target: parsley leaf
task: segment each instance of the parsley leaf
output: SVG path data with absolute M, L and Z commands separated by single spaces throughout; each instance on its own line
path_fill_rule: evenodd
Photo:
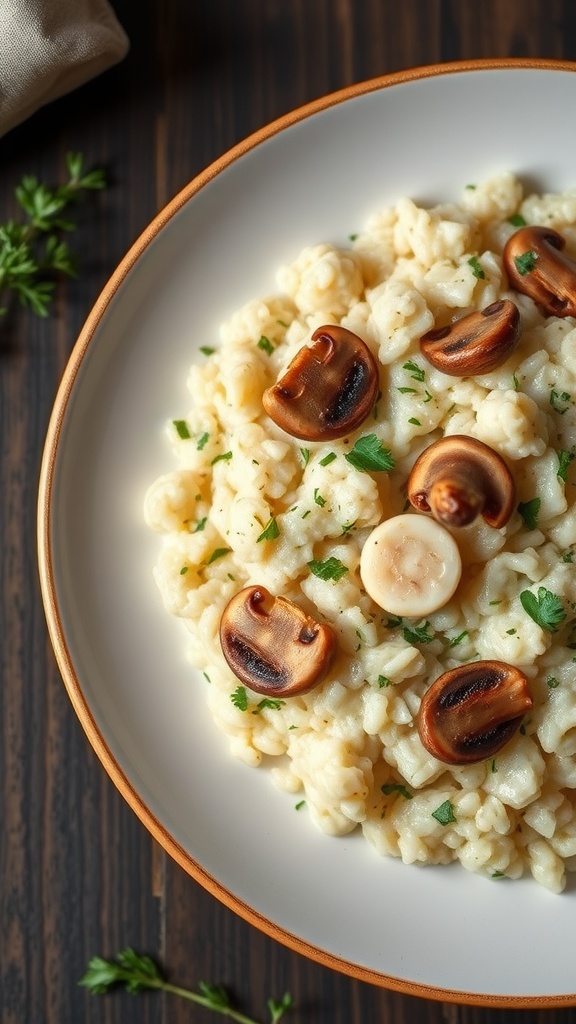
M 211 564 L 228 553 L 230 549 L 226 547 L 221 547 L 223 548 L 218 548 L 213 551 L 208 559 L 206 564 Z
M 313 560 L 307 563 L 312 573 L 317 577 L 325 581 L 330 581 L 338 582 L 342 577 L 348 573 L 348 567 L 343 564 L 338 558 L 332 556 L 323 561 L 319 560 Z
M 513 259 L 518 272 L 521 276 L 524 276 L 533 270 L 536 264 L 538 257 L 537 253 L 533 250 L 528 250 L 528 251 Z
M 538 496 L 526 502 L 521 502 L 518 506 L 518 511 L 526 527 L 531 530 L 537 529 L 538 516 L 541 504 L 541 500 Z
M 430 813 L 441 825 L 446 826 L 457 821 L 457 819 L 454 813 L 454 807 L 450 800 L 446 800 L 434 811 Z
M 563 415 L 568 410 L 571 400 L 571 395 L 566 392 L 559 392 L 552 388 L 550 395 L 550 403 L 553 409 L 561 415 Z
M 191 436 L 189 428 L 187 422 L 184 420 L 173 420 L 173 425 L 180 439 L 189 439 Z
M 410 360 L 403 364 L 402 368 L 408 372 L 409 372 L 412 378 L 420 382 L 423 382 L 425 378 L 425 370 L 420 367 L 414 360 Z
M 310 457 L 310 450 L 306 448 L 300 448 L 300 454 L 301 454 L 304 466 L 308 464 Z
M 265 709 L 278 710 L 285 704 L 285 700 L 264 697 L 253 710 L 252 714 L 258 714 Z
M 315 487 L 314 492 L 314 502 L 321 507 L 324 507 L 326 503 L 326 499 L 319 493 L 319 489 Z
M 216 349 L 210 346 L 200 346 L 200 352 L 207 356 L 214 354 L 215 350 Z
M 336 453 L 330 452 L 325 456 L 321 459 L 319 464 L 324 467 L 328 465 L 332 462 L 337 458 Z
M 233 705 L 239 710 L 245 712 L 248 708 L 248 695 L 245 687 L 240 684 L 230 696 L 230 699 Z
M 477 257 L 473 256 L 467 261 L 472 269 L 473 275 L 478 279 L 485 279 L 485 273 Z
M 363 471 L 389 471 L 395 467 L 395 461 L 389 449 L 385 447 L 376 434 L 368 434 L 358 439 L 350 452 L 345 455 L 346 460 L 357 469 Z
M 257 343 L 257 347 L 264 351 L 269 355 L 273 354 L 274 346 L 266 336 L 262 335 Z
M 512 215 L 508 218 L 508 222 L 512 225 L 516 227 L 521 227 L 526 226 L 527 223 L 524 217 L 521 214 L 517 213 Z
M 196 446 L 199 451 L 203 450 L 207 443 L 209 439 L 209 432 L 204 432 L 199 438 Z
M 271 517 L 261 533 L 257 538 L 256 542 L 258 543 L 265 540 L 274 540 L 278 538 L 280 534 L 280 531 L 275 518 Z
M 411 644 L 424 643 L 431 643 L 434 639 L 434 632 L 429 632 L 432 628 L 428 620 L 424 625 L 420 626 L 412 627 L 405 626 L 403 629 L 403 636 L 406 641 Z
M 574 453 L 566 450 L 560 450 L 557 452 L 559 464 L 557 474 L 558 478 L 564 482 L 566 482 L 568 469 L 571 463 L 574 459 L 576 457 Z
M 536 596 L 530 589 L 520 592 L 520 599 L 522 606 L 529 616 L 542 628 L 555 633 L 566 618 L 566 612 L 560 598 L 544 587 L 540 585 Z
M 394 793 L 397 793 L 403 796 L 404 798 L 409 800 L 413 798 L 413 794 L 407 789 L 407 787 L 399 783 L 392 783 L 388 784 L 381 785 L 381 790 L 384 795 L 390 795 Z
M 225 461 L 227 462 L 231 460 L 233 455 L 232 450 L 224 453 L 219 454 L 212 459 L 211 465 L 214 465 L 221 461 Z

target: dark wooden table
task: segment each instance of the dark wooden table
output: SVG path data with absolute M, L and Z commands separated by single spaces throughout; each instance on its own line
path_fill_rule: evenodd
M 67 150 L 83 151 L 88 165 L 105 165 L 112 185 L 81 211 L 74 246 L 82 256 L 80 277 L 59 287 L 52 315 L 46 321 L 18 309 L 0 324 L 0 534 L 3 546 L 0 573 L 0 1015 L 1 1024 L 180 1024 L 216 1020 L 215 1014 L 164 994 L 92 996 L 77 984 L 92 954 L 111 955 L 129 944 L 156 957 L 174 980 L 195 985 L 201 980 L 226 984 L 242 1007 L 264 1022 L 266 997 L 291 990 L 297 1009 L 287 1020 L 323 1024 L 364 1024 L 418 1020 L 456 1024 L 576 1020 L 576 1010 L 505 1010 L 443 1004 L 381 989 L 336 973 L 281 946 L 224 908 L 163 853 L 116 791 L 87 742 L 61 682 L 47 634 L 37 579 L 35 529 L 38 471 L 46 427 L 57 385 L 81 325 L 112 270 L 157 211 L 189 180 L 240 139 L 294 107 L 349 84 L 408 67 L 458 59 L 517 56 L 576 59 L 576 4 L 571 0 L 203 0 L 116 0 L 115 8 L 132 41 L 131 53 L 122 64 L 42 111 L 0 140 L 0 220 L 14 212 L 13 187 L 25 172 L 54 183 L 63 177 Z

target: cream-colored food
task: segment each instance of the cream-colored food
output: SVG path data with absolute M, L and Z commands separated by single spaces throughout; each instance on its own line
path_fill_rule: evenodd
M 542 316 L 531 299 L 508 290 L 502 267 L 502 247 L 515 229 L 509 218 L 520 213 L 527 222 L 555 227 L 576 256 L 576 189 L 561 195 L 523 195 L 520 181 L 506 173 L 464 190 L 460 202 L 425 210 L 407 198 L 375 213 L 346 250 L 324 243 L 306 249 L 278 273 L 278 295 L 249 302 L 222 327 L 220 346 L 190 369 L 188 386 L 194 402 L 167 427 L 177 466 L 151 485 L 145 501 L 146 521 L 164 536 L 155 573 L 166 609 L 187 624 L 192 663 L 209 678 L 205 694 L 216 724 L 229 736 L 232 753 L 252 766 L 268 763 L 274 782 L 304 804 L 316 826 L 337 836 L 358 828 L 379 853 L 422 864 L 460 862 L 466 869 L 515 879 L 528 871 L 553 893 L 564 889 L 567 871 L 576 871 L 576 654 L 572 624 L 575 618 L 576 472 L 576 321 Z M 359 575 L 362 548 L 378 523 L 405 512 L 406 480 L 423 447 L 445 434 L 466 434 L 487 443 L 504 457 L 513 473 L 519 507 L 502 530 L 488 526 L 481 517 L 468 526 L 450 529 L 460 551 L 463 573 L 454 595 L 424 618 L 394 618 L 368 596 Z M 276 703 L 240 687 L 219 649 L 219 624 L 224 606 L 242 587 L 256 584 L 291 600 L 336 631 L 339 651 L 326 679 L 308 693 Z M 373 414 L 347 439 L 302 443 L 284 432 L 263 413 L 262 397 L 319 325 L 341 324 L 361 337 L 380 363 L 380 395 Z M 448 767 L 426 752 L 415 723 L 422 695 L 441 673 L 473 659 L 497 659 L 521 668 L 529 679 L 534 705 L 515 737 L 491 759 L 463 767 Z M 433 368 L 420 353 L 419 338 L 438 323 L 490 305 L 501 297 L 511 298 L 520 308 L 522 333 L 519 345 L 500 368 L 480 376 L 451 377 Z M 390 471 L 362 471 L 345 458 L 359 438 L 374 434 L 396 461 Z M 524 591 L 554 594 L 566 615 L 555 632 L 533 620 L 519 598 Z M 311 570 L 330 559 L 340 569 L 326 580 Z

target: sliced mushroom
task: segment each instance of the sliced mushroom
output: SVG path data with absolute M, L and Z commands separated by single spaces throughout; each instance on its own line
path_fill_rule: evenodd
M 511 287 L 532 298 L 544 315 L 561 317 L 576 316 L 576 262 L 562 253 L 566 240 L 553 229 L 540 226 L 527 226 L 519 229 L 508 239 L 503 252 L 503 262 Z
M 363 545 L 360 561 L 360 573 L 363 585 L 369 595 L 381 608 L 394 615 L 422 618 L 446 604 L 454 594 L 460 580 L 462 567 L 458 546 L 449 532 L 435 520 L 412 514 L 402 514 L 384 521 L 371 532 Z
M 520 314 L 517 306 L 511 300 L 500 300 L 486 307 L 481 311 L 474 311 L 443 327 L 432 329 L 422 336 L 420 343 L 422 353 L 432 365 L 446 374 L 454 376 L 476 375 L 489 372 L 501 365 L 513 351 L 520 337 Z
M 449 435 L 436 441 L 423 451 L 414 464 L 408 480 L 408 500 L 418 511 L 431 512 L 435 519 L 447 526 L 458 527 L 469 525 L 480 513 L 489 526 L 500 528 L 507 523 L 515 507 L 515 484 L 510 470 L 500 454 L 481 441 L 465 435 Z
M 523 717 L 533 706 L 527 678 L 519 669 L 500 661 L 485 660 L 476 662 L 447 671 L 433 683 L 423 697 L 418 716 L 418 730 L 423 745 L 435 757 L 446 764 L 463 765 L 478 762 L 492 756 L 508 742 L 520 726 Z
M 231 599 L 222 614 L 220 626 L 220 641 L 224 656 L 233 673 L 253 691 L 278 697 L 291 696 L 306 692 L 318 684 L 328 671 L 336 652 L 336 636 L 330 625 L 317 623 L 298 606 L 284 597 L 273 597 L 265 587 L 251 586 L 242 590 Z
M 366 344 L 355 334 L 341 326 L 329 325 L 316 329 L 312 336 L 312 345 L 301 348 L 279 381 L 263 393 L 264 409 L 274 422 L 289 434 L 300 439 L 314 441 L 343 437 L 360 425 L 374 407 L 378 389 L 378 369 L 375 359 Z

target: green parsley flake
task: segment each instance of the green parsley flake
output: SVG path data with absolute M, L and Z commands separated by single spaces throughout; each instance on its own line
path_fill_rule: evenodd
M 552 676 L 547 676 L 546 682 L 549 688 L 553 689 L 557 688 L 560 684 L 560 682 L 557 678 Z
M 325 507 L 326 501 L 320 493 L 318 488 L 314 488 L 314 502 L 321 507 Z
M 550 403 L 554 411 L 563 416 L 568 409 L 571 402 L 571 395 L 566 392 L 559 392 L 552 388 L 550 395 Z
M 203 450 L 207 443 L 209 439 L 209 432 L 204 432 L 200 437 L 197 442 L 196 446 L 199 451 Z
M 414 417 L 410 417 L 408 421 L 410 424 L 415 425 L 420 427 L 422 425 L 420 421 L 416 418 Z
M 529 616 L 542 628 L 555 633 L 566 618 L 566 612 L 560 598 L 544 587 L 540 586 L 536 596 L 532 591 L 528 590 L 520 592 L 520 599 L 522 606 Z
M 527 222 L 521 214 L 517 213 L 508 218 L 508 222 L 515 227 L 521 227 L 526 226 Z
M 257 347 L 265 352 L 269 355 L 273 354 L 274 346 L 266 336 L 262 335 L 257 343 Z
M 379 675 L 377 680 L 379 688 L 386 688 L 393 685 L 392 681 L 387 677 L 383 675 Z
M 413 794 L 407 789 L 407 787 L 399 783 L 391 783 L 389 784 L 385 784 L 381 786 L 381 790 L 384 795 L 390 795 L 397 793 L 405 798 L 405 799 L 410 800 L 413 798 Z
M 243 686 L 239 685 L 236 689 L 230 696 L 232 704 L 239 710 L 245 712 L 248 708 L 248 698 L 246 688 Z
M 180 420 L 173 420 L 173 425 L 180 439 L 189 439 L 191 436 L 187 421 L 178 419 Z
M 295 809 L 298 811 L 304 808 L 306 803 L 305 800 L 301 800 L 295 805 Z
M 192 532 L 202 532 L 205 528 L 207 520 L 207 517 L 202 517 L 204 518 L 198 520 Z
M 275 699 L 264 697 L 253 710 L 251 714 L 258 714 L 265 709 L 278 710 L 285 704 L 285 701 L 281 699 Z
M 485 279 L 485 273 L 477 257 L 473 256 L 467 261 L 471 268 L 474 276 L 478 279 Z
M 338 558 L 332 556 L 323 561 L 319 560 L 313 560 L 307 563 L 310 570 L 315 576 L 322 580 L 337 582 L 349 572 L 348 567 L 343 564 Z
M 376 434 L 368 434 L 358 439 L 350 452 L 345 455 L 346 460 L 357 469 L 363 471 L 391 471 L 395 465 L 395 461 L 389 449 L 385 447 Z
M 215 351 L 216 350 L 212 347 L 208 346 L 200 346 L 200 350 L 204 355 L 208 356 L 212 355 Z
M 257 538 L 257 543 L 266 540 L 274 540 L 278 538 L 280 534 L 280 531 L 275 518 L 271 517 L 261 533 Z
M 457 821 L 457 819 L 454 813 L 454 807 L 450 800 L 446 800 L 434 811 L 430 813 L 442 826 L 446 826 Z
M 403 369 L 410 373 L 412 379 L 423 382 L 425 378 L 425 370 L 420 367 L 415 361 L 410 360 L 403 365 Z
M 211 465 L 215 465 L 217 463 L 221 461 L 225 461 L 227 462 L 231 460 L 233 455 L 232 451 L 227 451 L 229 452 L 219 454 L 212 459 Z
M 402 394 L 411 394 L 416 395 L 419 393 L 418 390 L 412 387 L 397 387 L 396 389 Z
M 211 564 L 225 555 L 230 551 L 231 548 L 223 547 L 214 550 L 208 559 L 207 565 Z
M 180 575 L 183 576 L 187 574 L 189 570 L 189 566 L 184 565 L 180 570 Z
M 568 469 L 571 463 L 574 459 L 576 457 L 574 453 L 566 450 L 560 450 L 557 452 L 559 464 L 557 474 L 558 478 L 564 482 L 566 482 Z
M 538 257 L 537 253 L 533 250 L 529 250 L 519 256 L 514 258 L 514 262 L 519 275 L 524 276 L 533 270 L 536 264 Z
M 328 465 L 332 462 L 337 458 L 336 453 L 330 452 L 320 460 L 320 465 L 324 467 Z
M 428 620 L 424 625 L 420 626 L 412 627 L 407 626 L 403 628 L 403 637 L 407 643 L 414 644 L 431 643 L 434 639 L 434 632 L 429 632 L 432 628 Z
M 518 511 L 526 527 L 531 530 L 537 529 L 538 516 L 541 504 L 541 500 L 538 496 L 526 502 L 521 502 L 518 506 Z
M 449 647 L 454 647 L 460 645 L 464 640 L 469 635 L 467 630 L 464 630 L 463 632 L 456 636 L 449 639 Z
M 304 465 L 305 467 L 308 463 L 310 458 L 310 450 L 306 448 L 300 448 L 300 454 L 301 454 Z

